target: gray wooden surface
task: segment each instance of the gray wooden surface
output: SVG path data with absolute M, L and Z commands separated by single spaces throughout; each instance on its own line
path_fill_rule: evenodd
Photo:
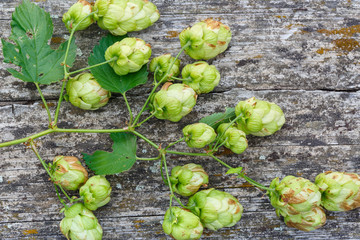
M 237 102 L 253 96 L 277 103 L 284 110 L 287 121 L 282 130 L 272 136 L 264 138 L 249 137 L 249 147 L 242 155 L 230 155 L 225 152 L 220 157 L 232 166 L 244 166 L 250 177 L 266 185 L 275 177 L 290 175 L 301 176 L 313 180 L 318 173 L 329 170 L 360 172 L 360 69 L 360 0 L 339 1 L 255 0 L 185 0 L 181 1 L 155 0 L 162 17 L 149 29 L 129 35 L 140 37 L 152 45 L 153 57 L 169 52 L 175 55 L 180 48 L 179 40 L 174 36 L 187 26 L 209 17 L 220 19 L 232 29 L 233 37 L 228 50 L 209 62 L 217 66 L 222 76 L 220 84 L 213 93 L 200 96 L 194 111 L 177 124 L 153 119 L 138 130 L 158 144 L 174 141 L 181 137 L 181 130 L 186 124 L 195 122 L 206 115 L 235 106 Z M 0 149 L 0 239 L 64 239 L 59 230 L 61 205 L 45 172 L 32 152 L 21 145 Z M 240 179 L 225 174 L 226 169 L 210 159 L 170 155 L 168 159 L 170 167 L 191 162 L 202 164 L 210 175 L 210 186 L 232 193 L 243 205 L 245 210 L 241 221 L 233 227 L 213 232 L 206 229 L 202 239 L 360 239 L 360 209 L 342 213 L 328 212 L 328 219 L 325 226 L 313 232 L 302 232 L 288 227 L 278 218 L 264 193 Z M 168 206 L 168 188 L 162 183 L 159 171 L 159 162 L 137 162 L 129 172 L 108 177 L 113 188 L 112 199 L 109 204 L 95 212 L 104 230 L 104 239 L 169 239 L 162 231 L 161 224 L 164 213 Z M 12 65 L 0 63 L 0 142 L 21 138 L 46 129 L 47 116 L 34 85 L 13 78 L 5 69 Z M 59 127 L 74 128 L 109 128 L 125 126 L 127 112 L 122 99 L 115 95 L 107 106 L 95 112 L 86 112 L 75 108 L 68 103 L 62 104 Z M 49 161 L 56 155 L 74 155 L 80 157 L 82 152 L 91 153 L 97 149 L 111 150 L 108 134 L 69 134 L 63 133 L 42 137 L 39 142 L 41 156 Z M 55 45 L 67 38 L 68 34 L 61 21 L 61 16 L 74 1 L 37 0 L 37 3 L 51 13 L 55 27 L 52 43 Z M 76 34 L 76 42 L 80 48 L 74 69 L 85 67 L 87 58 L 92 48 L 105 33 L 94 24 L 87 30 Z M 0 38 L 7 38 L 10 34 L 11 13 L 21 0 L 0 0 Z M 129 98 L 135 112 L 139 110 L 152 86 L 148 84 L 129 92 Z M 54 112 L 60 88 L 59 83 L 41 87 Z M 154 156 L 156 152 L 140 140 L 138 155 L 143 157 Z M 188 56 L 181 55 L 183 65 L 192 62 Z M 175 149 L 189 151 L 185 144 L 179 144 Z

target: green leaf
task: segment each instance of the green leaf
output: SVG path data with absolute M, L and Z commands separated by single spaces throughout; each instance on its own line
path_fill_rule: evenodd
M 97 80 L 102 87 L 112 92 L 123 93 L 139 85 L 145 84 L 148 79 L 148 74 L 147 67 L 145 64 L 138 72 L 132 73 L 122 76 L 117 75 L 109 64 L 105 64 L 98 67 L 92 68 L 91 72 Z M 121 40 L 128 36 L 114 36 L 110 34 L 100 40 L 99 45 L 97 45 L 93 48 L 93 52 L 88 59 L 89 66 L 101 63 L 106 61 L 105 56 L 105 52 L 108 47 L 112 45 L 116 42 Z
M 136 160 L 136 154 L 137 144 L 136 142 L 137 138 L 133 134 L 127 133 L 111 133 L 110 136 L 114 143 L 112 147 L 113 152 L 100 151 L 96 151 L 93 155 L 90 155 L 83 153 L 84 159 L 88 167 L 92 170 L 98 175 L 107 175 L 114 174 L 129 170 L 132 167 Z
M 64 78 L 64 72 L 62 64 L 64 60 L 66 50 L 67 42 L 65 42 L 56 50 L 51 49 L 48 43 L 53 33 L 53 25 L 49 14 L 39 7 L 28 0 L 24 0 L 22 4 L 17 7 L 12 15 L 11 29 L 11 36 L 8 38 L 16 44 L 1 39 L 3 47 L 4 62 L 12 63 L 22 68 L 20 72 L 11 68 L 7 69 L 13 76 L 27 82 L 32 82 L 42 84 L 49 84 L 60 80 Z M 67 60 L 67 65 L 72 65 L 75 59 L 76 53 L 76 46 L 73 40 L 70 45 L 69 54 Z
M 226 111 L 223 113 L 215 113 L 209 116 L 202 118 L 199 122 L 207 124 L 212 127 L 216 130 L 217 128 L 220 124 L 230 122 L 236 117 L 234 108 L 226 108 Z
M 241 173 L 243 168 L 241 167 L 237 167 L 239 168 L 232 168 L 227 171 L 226 174 L 236 174 L 234 173 L 239 174 Z

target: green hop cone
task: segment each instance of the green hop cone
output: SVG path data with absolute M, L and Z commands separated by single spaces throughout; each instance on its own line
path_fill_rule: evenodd
M 184 84 L 173 84 L 168 82 L 163 85 L 160 91 L 156 93 L 153 97 L 151 102 L 150 107 L 155 114 L 158 119 L 165 119 L 169 120 L 173 122 L 177 122 L 181 120 L 181 118 L 190 113 L 192 109 L 196 103 L 197 95 L 193 89 Z
M 62 20 L 68 30 L 71 31 L 79 22 L 80 24 L 77 26 L 76 30 L 84 30 L 90 26 L 93 22 L 93 20 L 91 16 L 87 17 L 86 16 L 90 14 L 92 11 L 92 7 L 90 3 L 84 0 L 79 0 L 79 1 L 70 7 L 68 11 L 64 14 Z M 80 22 L 83 18 L 84 19 L 81 23 Z
M 194 214 L 198 216 L 205 227 L 212 230 L 217 230 L 224 227 L 229 227 L 233 226 L 240 220 L 243 210 L 242 206 L 235 197 L 228 193 L 224 192 L 212 188 L 207 190 L 203 190 L 197 193 L 189 198 L 188 206 Z
M 121 75 L 125 75 L 129 73 L 136 72 L 140 70 L 142 66 L 148 63 L 149 59 L 151 55 L 151 47 L 148 43 L 147 45 L 144 40 L 137 38 L 125 38 L 115 43 L 108 48 L 105 53 L 105 58 L 107 61 L 113 59 L 117 59 L 114 61 L 108 63 L 114 70 L 116 74 Z
M 245 151 L 248 146 L 248 142 L 246 138 L 246 134 L 242 131 L 238 129 L 234 126 L 229 126 L 230 123 L 224 123 L 220 125 L 219 125 L 217 129 L 217 132 L 220 137 L 220 142 L 225 142 L 224 145 L 225 147 L 230 149 L 233 153 L 239 154 Z
M 76 190 L 85 183 L 88 179 L 88 173 L 84 167 L 81 164 L 78 158 L 70 156 L 56 156 L 53 161 L 53 166 L 51 167 L 52 181 L 67 190 Z
M 178 207 L 172 207 L 165 212 L 164 220 L 162 225 L 164 232 L 172 237 L 177 240 L 185 240 L 200 239 L 203 231 L 203 227 L 198 216 L 195 215 L 187 210 L 182 209 Z
M 187 125 L 187 126 L 183 128 L 183 132 L 185 139 L 185 141 L 189 147 L 194 148 L 202 148 L 214 141 L 216 137 L 216 134 L 213 128 L 208 125 L 204 123 L 194 123 L 196 124 Z
M 176 59 L 170 55 L 172 54 L 165 54 L 158 57 L 153 58 L 150 63 L 149 68 L 151 72 L 153 72 L 157 71 L 156 76 L 155 76 L 157 80 L 159 80 L 163 79 L 171 64 L 171 63 Z M 178 76 L 180 73 L 180 69 L 179 71 L 180 65 L 180 61 L 178 58 L 174 63 L 168 74 L 168 78 Z
M 312 231 L 317 229 L 323 226 L 326 222 L 326 215 L 324 211 L 321 207 L 315 207 L 310 210 L 311 211 L 305 212 L 301 212 L 300 214 L 294 215 L 288 215 L 284 217 L 284 220 L 287 225 L 287 226 L 291 227 L 296 228 L 303 231 Z
M 211 19 L 207 19 L 203 21 L 195 24 L 190 28 L 188 28 L 182 31 L 179 36 L 180 42 L 182 47 L 190 43 L 190 45 L 184 51 L 192 58 L 196 60 L 202 59 L 207 60 L 213 58 L 226 50 L 231 39 L 231 32 L 229 27 L 225 25 L 218 21 Z
M 82 198 L 83 198 L 85 207 L 93 211 L 102 206 L 106 205 L 110 200 L 110 194 L 112 189 L 109 182 L 108 182 L 104 176 L 97 175 L 90 178 L 89 179 L 80 189 L 79 193 Z
M 67 239 L 76 240 L 101 240 L 102 238 L 103 231 L 97 219 L 93 213 L 89 210 L 81 203 L 76 203 L 64 211 L 65 216 L 60 223 L 60 229 Z
M 238 128 L 243 131 L 247 134 L 258 136 L 267 136 L 272 134 L 281 129 L 281 128 L 285 122 L 285 118 L 283 113 L 280 107 L 273 103 L 268 102 L 259 100 L 253 97 L 245 101 L 240 101 L 237 105 L 235 109 L 235 113 L 238 117 L 241 113 L 243 116 L 237 121 L 238 125 Z
M 171 174 L 170 180 L 173 190 L 177 193 L 183 196 L 190 196 L 194 194 L 198 191 L 200 187 L 208 183 L 208 175 L 202 167 L 203 166 L 191 163 L 183 166 L 177 166 L 172 169 Z
M 206 93 L 210 92 L 219 84 L 220 78 L 220 74 L 214 65 L 210 65 L 203 61 L 199 61 L 192 64 L 189 64 L 184 67 L 182 71 L 182 75 L 183 79 L 187 79 L 183 83 L 188 85 L 194 89 L 197 94 Z
M 348 211 L 360 207 L 360 176 L 354 173 L 336 172 L 328 171 L 320 174 L 315 178 L 315 183 L 319 188 L 322 195 L 322 204 L 327 210 L 332 211 Z
M 300 177 L 286 176 L 280 183 L 278 178 L 274 178 L 269 187 L 275 189 L 275 191 L 268 191 L 269 198 L 272 205 L 276 210 L 278 216 L 296 215 L 305 212 L 311 211 L 315 207 L 320 206 L 321 200 L 321 194 L 318 187 L 315 184 L 308 180 Z
M 150 26 L 159 19 L 160 15 L 156 5 L 147 0 L 96 0 L 94 7 L 94 11 L 99 11 L 95 13 L 94 18 L 96 20 L 99 27 L 105 30 L 109 30 L 113 35 L 122 36 L 129 32 L 142 30 Z
M 100 86 L 100 85 L 96 80 L 91 73 L 82 73 L 72 78 L 70 78 L 67 84 L 66 89 L 67 94 L 66 94 L 65 98 L 69 101 L 75 106 L 85 110 L 96 110 L 103 106 L 107 104 L 111 95 L 111 93 Z

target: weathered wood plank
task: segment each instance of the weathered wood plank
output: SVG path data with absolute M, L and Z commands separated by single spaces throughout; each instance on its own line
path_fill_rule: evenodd
M 216 232 L 205 231 L 203 239 L 236 239 L 240 240 L 247 239 L 303 239 L 329 239 L 329 235 L 325 232 L 324 233 L 314 232 L 309 232 L 298 235 L 282 223 L 275 223 L 271 229 L 263 229 L 264 222 L 278 221 L 274 215 L 267 215 L 267 213 L 256 213 L 259 219 L 252 218 L 252 214 L 244 214 L 242 220 L 250 223 L 247 225 L 237 225 L 230 229 L 222 229 Z M 112 218 L 99 218 L 101 224 L 108 227 L 104 228 L 104 239 L 170 239 L 163 235 L 161 227 L 162 216 L 150 216 L 148 217 L 125 217 L 119 224 Z M 54 231 L 58 230 L 58 221 L 33 221 L 33 228 L 28 228 L 20 223 L 12 223 L 5 226 L 0 224 L 0 229 L 7 229 L 9 225 L 13 229 L 14 237 L 7 239 L 64 239 L 59 235 L 54 234 L 48 235 L 49 230 Z M 344 239 L 344 235 L 343 229 L 336 224 L 337 220 L 348 221 L 340 216 L 331 216 L 334 220 L 329 220 L 328 224 L 331 229 L 329 229 L 332 239 Z M 355 229 L 348 228 L 348 239 L 359 239 L 359 234 Z M 351 227 L 354 222 L 344 222 L 345 227 Z M 23 235 L 32 231 L 36 230 L 37 234 L 31 235 Z M 149 235 L 150 231 L 154 234 Z
M 359 70 L 360 58 L 359 46 L 356 42 L 356 37 L 359 33 L 358 5 L 360 1 L 353 1 L 349 3 L 326 2 L 322 4 L 307 4 L 294 1 L 285 4 L 281 1 L 259 1 L 254 3 L 245 1 L 225 1 L 215 4 L 211 1 L 190 1 L 182 3 L 165 3 L 159 1 L 159 10 L 163 13 L 163 17 L 153 26 L 139 33 L 133 33 L 129 35 L 139 37 L 150 43 L 153 47 L 154 57 L 168 51 L 175 55 L 179 48 L 178 39 L 170 37 L 197 21 L 209 17 L 218 17 L 219 12 L 229 13 L 221 16 L 222 21 L 230 26 L 233 30 L 233 39 L 227 52 L 211 61 L 219 68 L 222 74 L 222 80 L 216 91 L 226 91 L 233 88 L 258 89 L 299 89 L 360 90 Z M 23 84 L 9 75 L 5 68 L 11 66 L 7 64 L 0 67 L 0 76 L 6 80 L 2 82 L 3 86 L 0 91 L 0 100 L 4 101 L 32 99 L 39 99 L 35 91 L 30 91 L 26 88 L 35 89 L 31 84 Z M 86 67 L 86 59 L 90 52 L 92 47 L 105 32 L 93 25 L 89 30 L 77 34 L 80 49 L 78 59 L 74 69 Z M 55 29 L 53 42 L 61 41 L 66 38 L 68 34 L 60 19 L 62 12 L 71 4 L 70 0 L 60 6 L 52 1 L 38 3 L 53 14 Z M 45 96 L 54 99 L 58 95 L 59 89 L 58 85 L 43 86 Z M 7 38 L 10 34 L 9 24 L 11 20 L 1 20 L 2 29 L 0 37 Z M 14 1 L 5 5 L 2 9 L 12 11 L 19 1 Z M 182 57 L 185 63 L 191 62 L 190 57 Z M 339 30 L 337 34 L 330 30 Z M 354 40 L 351 45 L 349 38 Z M 138 89 L 142 94 L 145 90 Z M 138 91 L 133 93 L 138 96 Z
M 127 238 L 129 234 L 134 234 L 132 240 L 136 236 L 147 239 L 151 239 L 166 238 L 161 230 L 161 223 L 164 212 L 164 208 L 167 204 L 168 199 L 165 192 L 154 199 L 151 192 L 139 192 L 134 191 L 130 193 L 125 191 L 120 193 L 113 194 L 113 200 L 106 206 L 95 212 L 97 216 L 104 227 L 105 231 L 104 239 L 123 239 Z M 249 190 L 245 189 L 223 189 L 237 197 L 247 210 L 244 214 L 242 219 L 235 227 L 228 229 L 223 229 L 217 232 L 206 231 L 204 235 L 204 239 L 218 238 L 222 236 L 234 239 L 242 239 L 243 236 L 253 236 L 256 240 L 262 237 L 279 236 L 294 237 L 299 235 L 299 232 L 286 227 L 276 216 L 266 198 L 262 197 L 262 193 L 254 189 Z M 61 209 L 54 198 L 48 196 L 46 203 L 42 203 L 44 198 L 40 196 L 35 199 L 25 199 L 21 202 L 20 206 L 16 206 L 13 202 L 6 202 L 7 206 L 12 208 L 12 219 L 16 219 L 16 221 L 5 222 L 9 228 L 13 229 L 15 235 L 10 235 L 10 237 L 15 237 L 19 236 L 23 233 L 22 229 L 35 229 L 40 234 L 36 237 L 44 236 L 49 237 L 58 232 L 56 228 L 61 218 L 57 212 Z M 325 237 L 329 231 L 334 238 L 342 236 L 345 239 L 358 236 L 356 229 L 358 223 L 355 219 L 359 216 L 357 210 L 345 213 L 328 213 L 328 223 L 322 229 L 315 232 L 300 234 L 300 238 L 319 236 Z M 53 231 L 49 233 L 40 225 L 54 225 Z M 110 229 L 120 229 L 124 228 L 127 230 L 113 233 Z M 18 222 L 22 223 L 26 226 L 17 229 Z M 42 206 L 47 208 L 44 210 L 40 210 Z M 347 232 L 342 231 L 347 228 Z M 239 237 L 239 231 L 242 231 Z
M 201 94 L 193 111 L 177 124 L 169 122 L 162 122 L 162 127 L 142 128 L 138 129 L 156 142 L 159 138 L 164 141 L 174 141 L 181 137 L 181 129 L 190 122 L 194 122 L 211 113 L 224 111 L 226 107 L 233 107 L 240 101 L 254 96 L 258 98 L 274 102 L 281 106 L 286 115 L 287 121 L 282 130 L 272 137 L 264 138 L 249 137 L 250 145 L 254 142 L 261 146 L 273 145 L 318 145 L 341 144 L 359 144 L 360 134 L 360 119 L 359 110 L 360 93 L 331 92 L 325 91 L 260 91 L 247 91 L 239 89 L 235 89 L 224 93 Z M 100 128 L 125 127 L 127 111 L 122 99 L 114 98 L 106 107 L 97 111 L 84 111 L 74 107 L 69 103 L 63 103 L 58 127 L 77 128 Z M 37 102 L 32 104 L 5 103 L 0 109 L 3 117 L 0 126 L 1 132 L 5 132 L 2 141 L 8 141 L 41 131 L 47 127 L 46 112 L 43 108 L 41 103 Z M 133 97 L 129 100 L 134 107 L 134 111 L 138 112 L 145 99 L 141 97 Z M 88 139 L 95 134 L 74 134 L 69 137 L 82 136 Z M 68 144 L 66 138 L 58 137 L 64 139 L 57 144 Z M 149 125 L 156 124 L 159 120 L 150 120 Z M 55 104 L 51 103 L 51 110 L 55 110 Z M 65 136 L 70 134 L 59 134 L 55 136 Z M 36 121 L 37 125 L 31 124 Z
M 203 0 L 185 0 L 180 2 L 176 1 L 160 0 L 153 0 L 152 2 L 157 5 L 160 10 L 161 15 L 165 15 L 170 13 L 177 14 L 194 15 L 214 13 L 221 14 L 240 14 L 259 13 L 259 11 L 267 11 L 274 14 L 291 13 L 296 16 L 300 16 L 300 14 L 306 14 L 303 12 L 311 11 L 311 14 L 318 16 L 323 13 L 329 14 L 330 16 L 337 15 L 344 17 L 342 14 L 344 13 L 351 17 L 357 18 L 357 16 L 353 11 L 359 8 L 360 4 L 358 0 L 346 1 L 340 1 L 332 0 L 321 2 L 314 0 L 306 1 L 288 0 L 290 1 L 272 0 L 268 1 L 264 0 L 253 1 L 249 0 L 242 1 L 234 0 L 223 1 Z M 47 11 L 50 12 L 53 17 L 61 17 L 64 12 L 76 1 L 64 1 L 59 4 L 58 2 L 50 0 L 37 0 L 37 4 L 42 7 Z M 0 4 L 0 8 L 3 12 L 1 19 L 11 19 L 11 14 L 15 8 L 22 0 L 17 0 L 13 1 L 9 0 L 3 0 Z

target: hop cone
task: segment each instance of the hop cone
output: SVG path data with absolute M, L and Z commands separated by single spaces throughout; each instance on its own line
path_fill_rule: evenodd
M 311 211 L 315 207 L 319 207 L 321 202 L 321 194 L 318 187 L 313 183 L 306 179 L 300 177 L 286 176 L 280 183 L 278 178 L 276 178 L 271 182 L 270 187 L 275 189 L 275 192 L 267 191 L 272 205 L 276 210 L 277 215 L 287 216 L 288 215 L 296 215 L 305 212 Z
M 235 112 L 238 117 L 241 113 L 243 116 L 237 121 L 238 125 L 238 128 L 243 131 L 247 134 L 258 136 L 267 136 L 272 134 L 281 129 L 281 128 L 285 122 L 285 118 L 283 113 L 279 106 L 273 103 L 268 102 L 259 100 L 253 97 L 245 101 L 240 101 L 235 108 Z
M 182 48 L 190 41 L 190 45 L 184 51 L 192 58 L 196 60 L 202 59 L 207 60 L 216 56 L 226 50 L 231 39 L 231 32 L 228 26 L 225 25 L 218 21 L 211 19 L 207 19 L 203 21 L 198 23 L 197 23 L 190 28 L 185 29 L 180 33 L 179 37 Z
M 187 125 L 187 126 L 183 128 L 183 132 L 185 139 L 185 141 L 189 147 L 194 148 L 202 148 L 214 141 L 216 137 L 216 134 L 213 128 L 208 125 L 204 123 L 194 123 L 196 124 Z
M 88 180 L 88 173 L 84 167 L 81 164 L 78 158 L 70 156 L 56 156 L 53 161 L 53 164 L 51 172 L 53 177 L 52 179 L 56 185 L 57 184 L 61 185 L 64 189 L 69 190 L 76 190 Z
M 224 227 L 229 227 L 233 226 L 240 220 L 243 210 L 242 206 L 235 197 L 228 193 L 213 189 L 203 190 L 197 193 L 189 198 L 188 206 L 195 215 L 199 216 L 200 219 L 204 226 L 212 230 L 217 230 Z
M 326 223 L 326 216 L 324 210 L 320 207 L 314 207 L 310 211 L 304 212 L 299 213 L 301 214 L 293 215 L 286 215 L 284 218 L 285 223 L 290 227 L 296 228 L 303 231 L 312 231 L 321 227 Z
M 188 211 L 177 207 L 172 207 L 165 212 L 164 220 L 162 225 L 164 232 L 172 237 L 177 240 L 186 240 L 199 239 L 201 236 L 203 231 L 203 227 L 200 221 L 199 217 Z
M 76 240 L 101 240 L 102 238 L 103 231 L 97 219 L 93 213 L 89 210 L 81 203 L 76 203 L 66 210 L 65 211 L 65 216 L 60 223 L 60 229 L 67 239 Z
M 177 122 L 181 120 L 181 118 L 190 113 L 192 109 L 196 103 L 197 95 L 193 89 L 184 84 L 173 84 L 167 81 L 163 86 L 160 91 L 155 94 L 152 100 L 150 107 L 155 114 L 158 119 L 165 119 L 169 120 L 173 122 Z
M 85 17 L 88 15 L 92 12 L 92 8 L 91 4 L 84 0 L 79 0 L 79 1 L 70 7 L 68 11 L 64 14 L 62 20 L 68 30 L 70 31 L 79 23 L 80 23 L 77 27 L 76 30 L 83 30 L 87 28 L 93 23 L 93 19 L 90 17 Z M 83 18 L 85 18 L 81 23 L 80 22 Z
M 116 74 L 121 75 L 125 75 L 129 73 L 136 72 L 140 70 L 142 66 L 148 63 L 149 59 L 151 55 L 151 47 L 148 43 L 147 45 L 144 40 L 137 38 L 125 38 L 115 43 L 108 48 L 105 53 L 105 58 L 107 61 L 113 59 L 113 58 L 117 60 L 108 63 L 114 70 Z
M 332 211 L 348 211 L 360 207 L 360 175 L 353 173 L 335 172 L 329 171 L 328 172 L 322 173 L 317 176 L 315 180 L 315 184 L 319 187 L 319 189 L 322 194 L 322 204 L 327 210 Z
M 79 193 L 81 197 L 83 197 L 85 207 L 93 211 L 102 206 L 106 205 L 110 200 L 110 194 L 112 189 L 109 182 L 108 182 L 104 176 L 97 175 L 92 177 L 91 177 L 80 189 Z
M 184 67 L 182 71 L 182 78 L 186 79 L 183 83 L 188 85 L 194 89 L 197 94 L 206 93 L 210 92 L 219 84 L 220 78 L 220 74 L 214 65 L 210 65 L 204 61 L 200 61 L 192 64 L 189 64 Z
M 151 72 L 155 72 L 157 69 L 156 78 L 156 79 L 160 81 L 161 79 L 165 77 L 165 75 L 169 68 L 171 64 L 171 63 L 176 59 L 170 55 L 172 54 L 165 54 L 158 57 L 153 58 L 151 62 L 150 63 L 149 68 Z M 175 77 L 179 75 L 180 73 L 180 69 L 179 71 L 180 65 L 180 61 L 178 58 L 173 65 L 171 69 L 168 74 L 168 78 L 172 77 L 171 76 Z
M 208 175 L 202 167 L 203 166 L 191 163 L 183 166 L 177 166 L 172 169 L 171 174 L 170 181 L 172 185 L 173 190 L 177 193 L 183 196 L 190 196 L 197 192 L 202 185 L 206 185 L 208 182 Z
M 94 18 L 101 29 L 108 30 L 114 35 L 118 35 L 119 36 L 124 35 L 129 32 L 142 30 L 150 26 L 159 19 L 160 15 L 159 12 L 154 4 L 147 0 L 97 0 L 94 5 L 94 11 L 98 11 L 94 16 Z
M 229 149 L 233 152 L 237 154 L 239 154 L 245 151 L 248 146 L 248 143 L 246 138 L 246 134 L 242 131 L 238 129 L 234 126 L 229 127 L 229 123 L 224 123 L 220 125 L 219 125 L 217 129 L 217 132 L 220 137 L 221 135 L 220 140 L 221 142 L 225 142 L 224 146 Z
M 85 110 L 96 110 L 101 107 L 107 104 L 111 95 L 111 93 L 100 86 L 100 85 L 96 80 L 91 73 L 82 73 L 72 78 L 70 78 L 67 84 L 66 89 L 67 95 L 65 96 L 67 100 L 71 102 L 75 106 Z

